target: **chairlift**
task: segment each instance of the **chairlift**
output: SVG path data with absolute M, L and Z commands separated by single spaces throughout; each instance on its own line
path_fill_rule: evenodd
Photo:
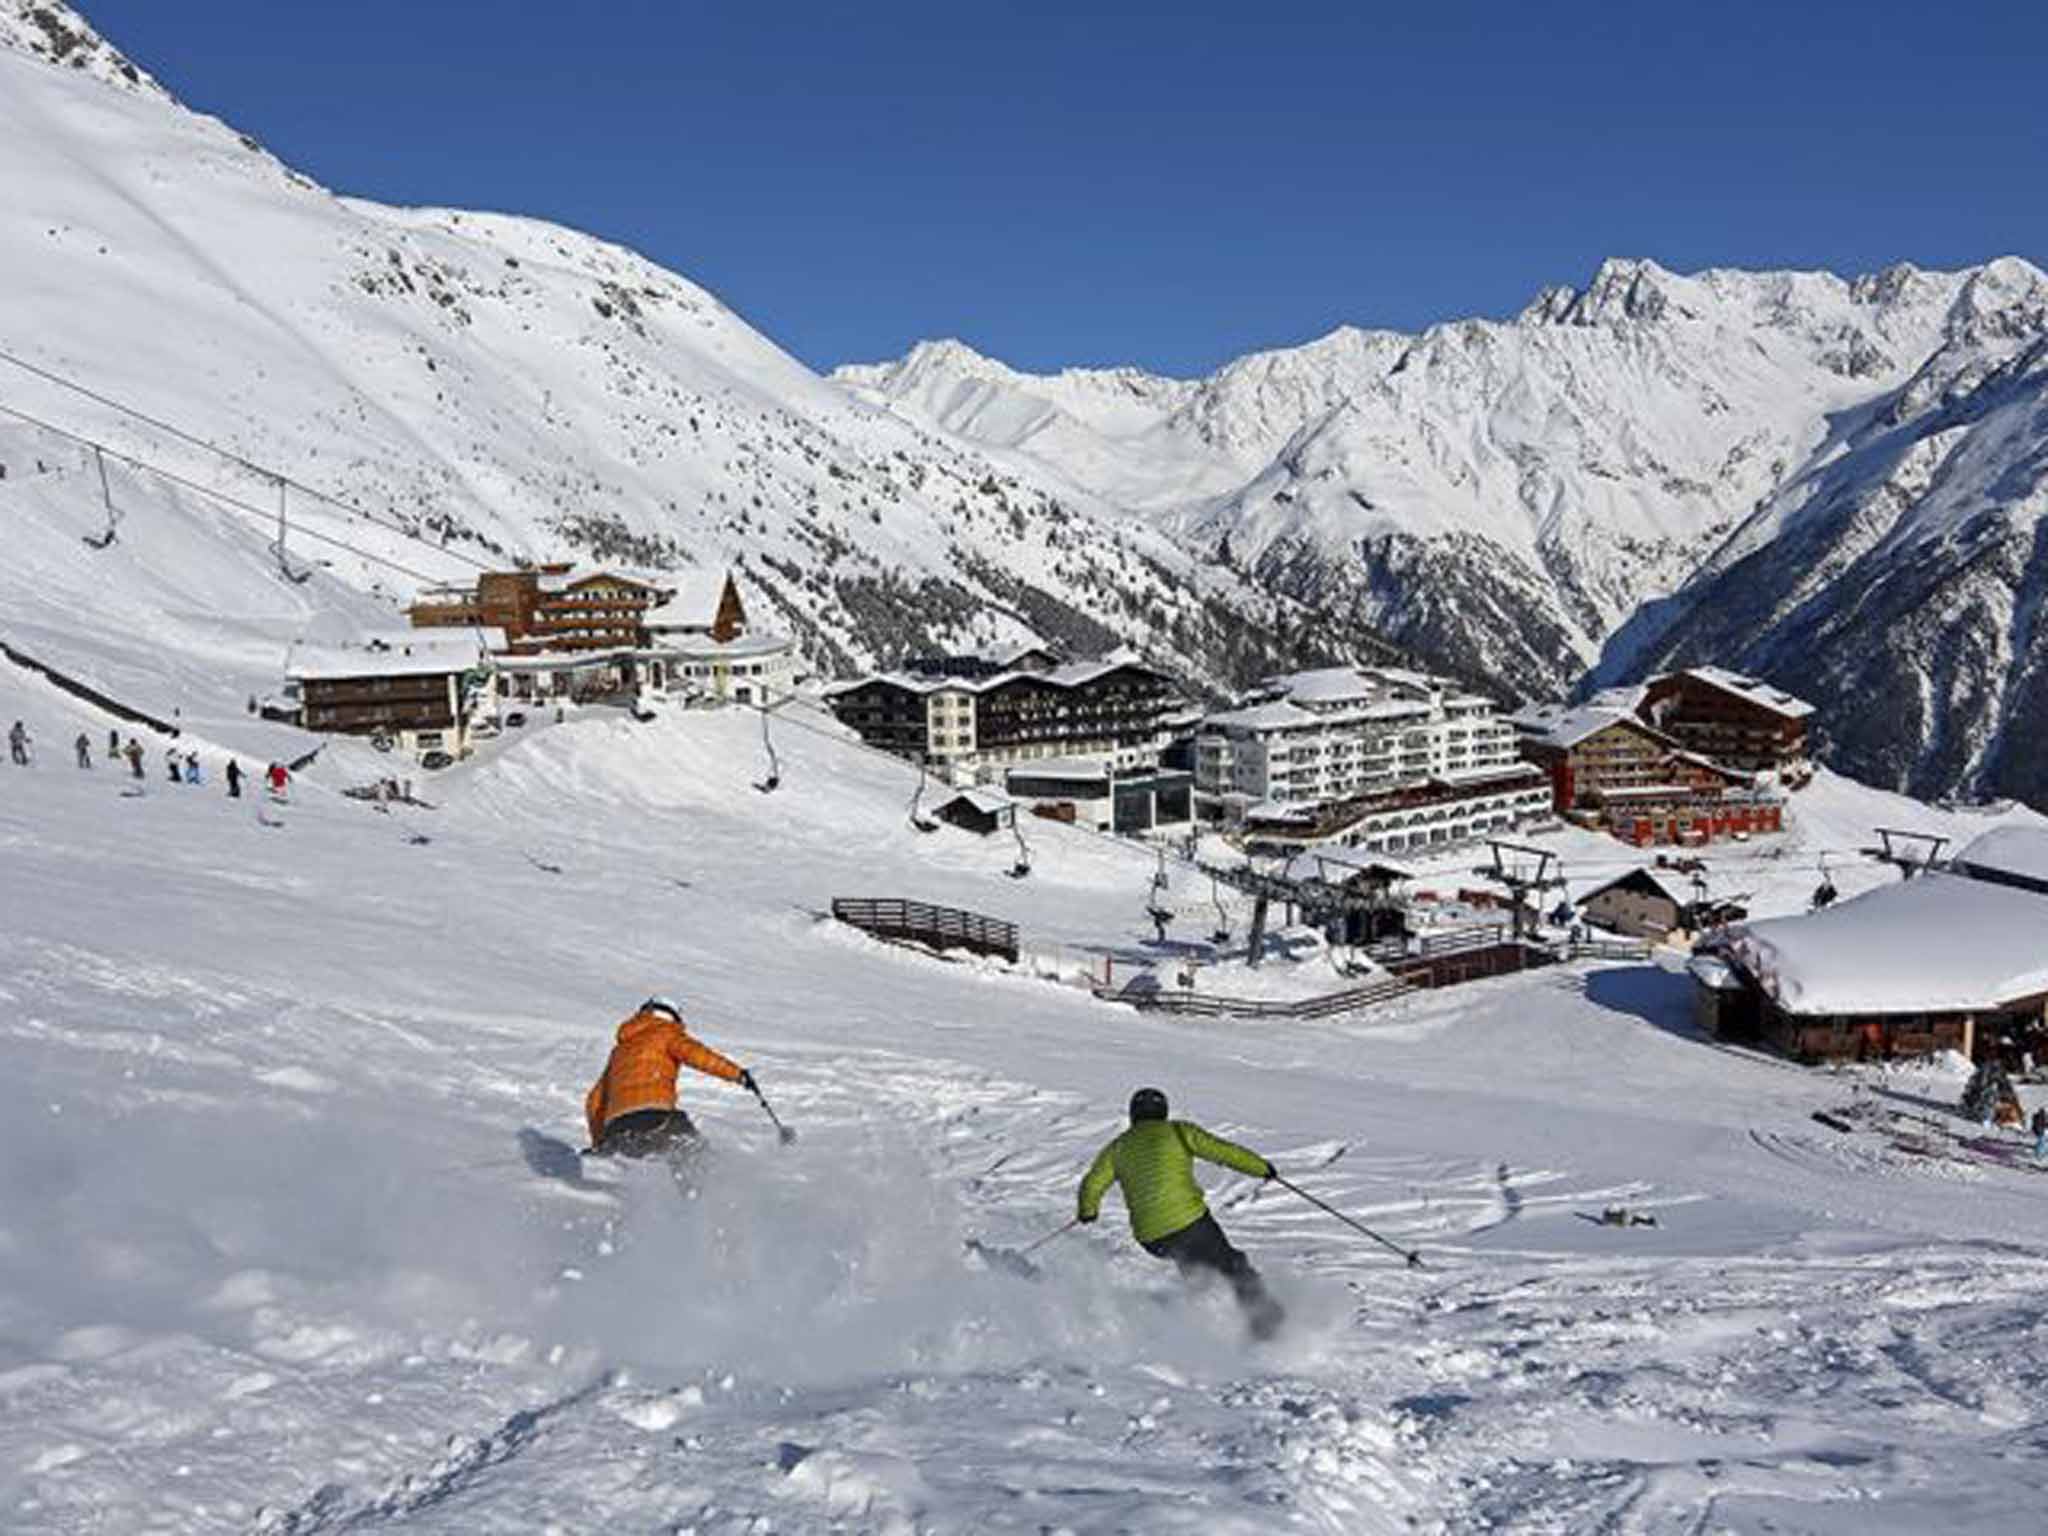
M 910 825 L 920 833 L 935 833 L 939 828 L 939 823 L 922 813 L 921 803 L 928 777 L 926 756 L 920 752 L 918 759 L 919 777 L 910 803 L 909 816 Z
M 765 779 L 754 782 L 753 787 L 763 794 L 776 792 L 780 783 L 779 758 L 774 745 L 770 728 L 770 709 L 764 706 L 760 711 L 762 741 L 767 760 L 768 770 Z
M 1827 869 L 1826 856 L 1822 854 L 1819 861 L 1819 867 L 1822 879 L 1811 897 L 1810 911 L 1819 911 L 1831 905 L 1838 898 L 1838 892 Z
M 1212 873 L 1211 878 L 1212 901 L 1217 913 L 1217 924 L 1211 935 L 1212 943 L 1220 947 L 1228 944 L 1233 936 L 1233 932 L 1228 911 L 1221 898 L 1219 883 Z
M 95 444 L 92 449 L 102 489 L 106 520 L 105 528 L 100 534 L 82 536 L 82 542 L 96 550 L 104 550 L 112 546 L 117 540 L 117 526 L 121 516 L 112 501 L 109 482 L 101 448 Z
M 1158 942 L 1165 943 L 1167 927 L 1178 915 L 1165 901 L 1170 884 L 1165 868 L 1165 853 L 1162 847 L 1159 851 L 1159 864 L 1148 888 L 1145 911 L 1147 918 L 1156 926 Z
M 287 551 L 288 521 L 287 512 L 287 483 L 280 475 L 277 479 L 279 501 L 278 514 L 278 532 L 272 547 L 280 572 L 286 579 L 295 584 L 303 584 L 311 580 L 311 569 L 296 570 L 290 563 Z

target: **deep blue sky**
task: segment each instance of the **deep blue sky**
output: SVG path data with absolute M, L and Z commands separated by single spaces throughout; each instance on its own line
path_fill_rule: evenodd
M 1320 4 L 813 4 L 620 0 L 540 6 L 502 0 L 205 1 L 83 0 L 89 20 L 192 105 L 221 115 L 324 183 L 360 196 L 541 214 L 628 243 L 706 286 L 814 366 L 893 355 L 920 337 L 952 335 L 1023 367 L 1126 362 L 1192 374 L 1250 349 L 1302 341 L 1343 322 L 1415 328 L 1441 318 L 1510 314 L 1547 282 L 1582 282 L 1604 254 L 1647 255 L 1683 271 L 1714 264 L 1869 269 L 1899 258 L 1955 266 L 2007 252 L 2048 259 L 2048 6 L 1798 1 L 1768 5 Z

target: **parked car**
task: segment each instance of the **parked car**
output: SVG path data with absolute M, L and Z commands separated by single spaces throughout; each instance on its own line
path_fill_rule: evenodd
M 454 761 L 453 756 L 444 750 L 437 750 L 425 752 L 420 759 L 421 767 L 426 770 L 435 771 L 451 766 Z

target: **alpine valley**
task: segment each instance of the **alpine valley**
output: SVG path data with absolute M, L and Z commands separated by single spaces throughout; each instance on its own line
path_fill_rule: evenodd
M 820 672 L 1036 635 L 1080 651 L 1133 644 L 1212 697 L 1287 663 L 1408 653 L 1513 694 L 1569 692 L 1694 659 L 1746 668 L 1820 702 L 1819 746 L 1841 770 L 1917 794 L 2001 794 L 2048 802 L 2032 727 L 2048 691 L 2037 614 L 2048 573 L 2048 278 L 2017 258 L 1956 272 L 1672 274 L 1647 261 L 1607 261 L 1583 288 L 1547 288 L 1515 319 L 1451 321 L 1416 335 L 1349 328 L 1184 381 L 1123 369 L 1023 375 L 956 342 L 923 343 L 901 360 L 816 376 L 699 287 L 622 248 L 557 226 L 502 214 L 394 208 L 327 192 L 227 125 L 187 109 L 62 4 L 0 0 L 0 349 L 228 451 L 227 458 L 2 362 L 0 403 L 196 481 L 270 506 L 278 474 L 329 492 L 361 514 L 311 504 L 295 513 L 324 556 L 323 580 L 391 607 L 412 594 L 363 551 L 433 580 L 464 574 L 465 560 L 578 556 L 662 568 L 735 563 Z M 89 530 L 103 498 L 80 448 L 15 419 L 0 421 L 0 458 L 51 473 L 50 502 Z M 216 518 L 202 527 L 220 559 L 261 572 L 271 528 Z M 160 493 L 140 477 L 119 491 L 142 504 Z

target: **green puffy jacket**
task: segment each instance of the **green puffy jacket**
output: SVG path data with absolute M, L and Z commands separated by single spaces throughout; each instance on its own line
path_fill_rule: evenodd
M 1217 1137 L 1190 1122 L 1153 1120 L 1137 1122 L 1103 1148 L 1088 1170 L 1080 1186 L 1078 1214 L 1083 1221 L 1093 1221 L 1112 1182 L 1121 1185 L 1134 1237 L 1141 1243 L 1149 1243 L 1178 1232 L 1207 1214 L 1207 1205 L 1193 1175 L 1193 1159 L 1199 1157 L 1262 1179 L 1272 1171 L 1267 1160 L 1249 1149 Z

